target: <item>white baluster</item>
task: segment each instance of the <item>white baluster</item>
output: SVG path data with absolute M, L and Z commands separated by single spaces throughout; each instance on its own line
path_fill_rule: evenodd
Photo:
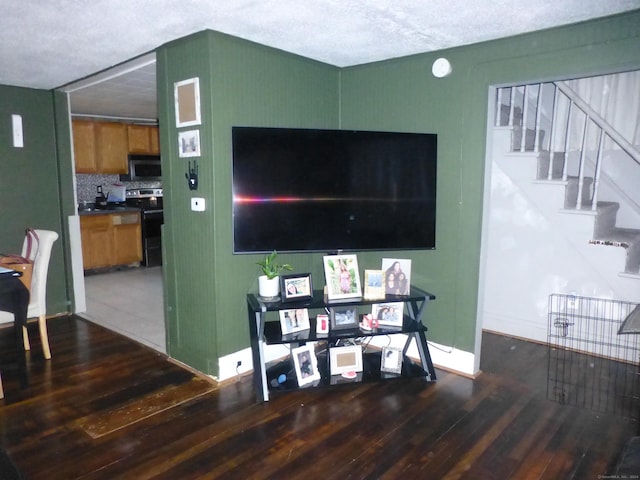
M 553 110 L 551 120 L 551 124 L 550 129 L 551 133 L 549 143 L 549 163 L 548 180 L 553 180 L 553 171 L 555 156 L 555 134 L 558 111 L 558 105 L 559 99 L 557 94 L 558 90 L 556 85 L 552 83 L 553 87 Z
M 580 210 L 582 206 L 582 197 L 584 182 L 585 159 L 586 155 L 586 133 L 588 125 L 590 120 L 589 116 L 585 112 L 585 117 L 580 144 L 581 148 L 579 168 L 578 183 L 578 193 L 576 205 L 576 209 Z
M 596 168 L 594 178 L 594 185 L 592 203 L 592 209 L 594 212 L 597 208 L 597 201 L 600 178 L 603 160 L 604 142 L 605 144 L 606 137 L 604 129 L 600 128 L 600 133 L 598 151 L 596 161 Z
M 514 114 L 515 102 L 515 98 L 516 88 L 517 87 L 513 86 L 509 89 L 511 90 L 510 95 L 510 108 L 508 126 L 513 127 Z
M 529 92 L 527 84 L 524 87 L 523 104 L 522 117 L 522 121 L 521 132 L 522 130 L 521 140 L 520 151 L 525 153 L 526 139 L 526 127 L 528 112 L 528 96 Z
M 504 88 L 502 87 L 501 87 L 497 89 L 496 111 L 495 126 L 501 126 L 501 122 L 502 122 L 501 118 L 502 104 L 502 96 Z
M 539 143 L 540 129 L 541 115 L 542 97 L 543 91 L 541 82 L 538 86 L 538 95 L 536 109 L 535 131 L 534 144 L 534 152 L 539 152 Z
M 569 103 L 569 107 L 567 110 L 567 118 L 565 134 L 564 159 L 563 171 L 562 180 L 566 182 L 568 174 L 569 152 L 569 135 L 570 129 L 572 122 L 572 112 L 574 103 L 571 100 Z

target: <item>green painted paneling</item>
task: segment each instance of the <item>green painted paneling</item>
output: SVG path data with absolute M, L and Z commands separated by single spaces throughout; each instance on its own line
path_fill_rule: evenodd
M 561 79 L 640 68 L 640 16 L 638 12 L 598 21 L 459 48 L 345 69 L 342 73 L 342 127 L 438 133 L 438 194 L 437 247 L 436 251 L 399 254 L 413 259 L 412 281 L 435 294 L 437 299 L 430 307 L 427 315 L 431 339 L 470 352 L 474 351 L 478 297 L 488 95 L 490 85 L 553 79 Z M 440 56 L 445 56 L 452 62 L 453 72 L 449 77 L 438 79 L 431 76 L 431 63 Z
M 518 37 L 345 69 L 336 68 L 215 32 L 202 32 L 161 47 L 158 51 L 158 84 L 166 211 L 165 231 L 168 350 L 172 356 L 200 370 L 217 374 L 217 358 L 249 346 L 244 294 L 257 289 L 257 256 L 235 256 L 231 254 L 231 125 L 241 125 L 372 129 L 439 133 L 439 153 L 437 247 L 436 251 L 368 253 L 359 254 L 360 269 L 375 268 L 383 256 L 410 257 L 413 261 L 412 282 L 436 294 L 437 300 L 428 307 L 430 339 L 473 352 L 476 333 L 488 92 L 491 85 L 510 82 L 572 77 L 640 68 L 639 12 Z M 173 99 L 173 82 L 196 76 L 201 78 L 202 126 L 183 128 L 201 130 L 200 189 L 190 193 L 184 177 L 187 161 L 178 158 Z M 299 272 L 312 272 L 318 288 L 323 284 L 321 254 L 300 254 L 282 256 Z M 434 79 L 430 72 L 432 60 L 445 54 L 453 63 L 453 73 L 445 79 Z M 189 202 L 192 195 L 206 198 L 207 210 L 201 213 L 190 212 Z
M 165 195 L 165 238 L 168 320 L 168 351 L 170 355 L 204 372 L 217 374 L 217 358 L 248 346 L 248 329 L 245 297 L 247 292 L 256 290 L 258 256 L 237 256 L 232 254 L 231 235 L 231 126 L 248 125 L 337 128 L 338 124 L 338 69 L 283 52 L 215 32 L 202 32 L 166 45 L 158 51 L 158 85 L 163 158 L 163 184 Z M 173 99 L 173 82 L 199 76 L 202 120 L 201 126 L 176 129 Z M 196 192 L 189 191 L 185 178 L 187 160 L 179 158 L 176 147 L 178 132 L 195 128 L 200 130 L 199 187 Z M 307 255 L 291 255 L 288 259 L 302 271 L 311 271 Z M 207 207 L 205 212 L 191 212 L 190 198 L 204 197 Z
M 71 176 L 66 183 L 60 181 L 57 135 L 53 92 L 48 91 L 4 86 L 0 86 L 0 160 L 2 172 L 0 178 L 0 253 L 20 253 L 26 227 L 56 230 L 61 236 L 54 246 L 50 266 L 47 293 L 47 309 L 49 314 L 69 311 L 67 280 L 68 267 L 64 257 L 64 233 L 61 220 L 63 213 L 60 187 L 68 188 Z M 12 146 L 11 114 L 18 114 L 22 116 L 24 136 L 24 148 L 16 148 Z M 55 105 L 60 109 L 65 103 L 58 100 Z

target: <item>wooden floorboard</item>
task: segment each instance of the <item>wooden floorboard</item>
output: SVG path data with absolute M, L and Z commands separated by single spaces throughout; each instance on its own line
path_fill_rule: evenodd
M 26 479 L 266 479 L 479 479 L 580 479 L 611 475 L 626 442 L 637 433 L 638 422 L 576 406 L 562 405 L 547 399 L 547 347 L 489 333 L 483 334 L 482 373 L 475 380 L 438 370 L 438 382 L 428 383 L 419 379 L 402 379 L 373 384 L 354 384 L 273 394 L 270 403 L 256 404 L 250 376 L 204 392 L 192 386 L 203 378 L 168 360 L 165 356 L 76 316 L 50 319 L 49 328 L 53 357 L 49 362 L 42 357 L 36 325 L 29 325 L 33 346 L 28 356 L 28 387 L 20 388 L 11 328 L 0 329 L 0 363 L 6 398 L 0 401 L 0 446 L 9 454 Z M 128 420 L 131 406 L 149 412 L 92 437 L 85 431 L 87 418 L 107 423 Z M 175 404 L 159 405 L 158 397 L 168 392 L 175 396 Z

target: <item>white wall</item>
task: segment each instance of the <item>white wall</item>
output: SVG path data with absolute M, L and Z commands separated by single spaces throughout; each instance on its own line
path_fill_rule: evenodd
M 485 210 L 482 264 L 484 275 L 481 287 L 481 320 L 483 328 L 539 341 L 546 341 L 548 297 L 552 293 L 563 293 L 583 296 L 640 302 L 640 278 L 621 277 L 618 273 L 623 271 L 626 252 L 623 248 L 588 244 L 592 237 L 594 217 L 590 214 L 569 214 L 561 212 L 564 200 L 564 185 L 560 182 L 535 182 L 537 158 L 535 153 L 509 154 L 511 131 L 508 127 L 491 128 L 488 150 L 491 154 L 489 181 Z

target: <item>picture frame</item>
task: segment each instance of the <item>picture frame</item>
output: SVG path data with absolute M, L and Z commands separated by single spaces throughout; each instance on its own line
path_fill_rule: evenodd
M 283 303 L 298 301 L 309 300 L 313 298 L 312 276 L 310 272 L 302 274 L 280 275 L 280 283 L 281 299 Z
M 179 128 L 201 124 L 200 99 L 199 78 L 195 77 L 174 83 L 174 94 L 176 123 L 176 127 Z
M 384 274 L 383 270 L 370 270 L 368 269 L 364 271 L 364 299 L 385 299 Z
M 402 328 L 404 317 L 404 302 L 384 302 L 386 303 L 372 304 L 372 312 L 371 310 L 372 317 L 378 321 L 379 326 L 385 326 L 398 328 Z
M 179 158 L 195 157 L 199 157 L 201 155 L 200 150 L 200 145 L 199 130 L 194 130 L 184 131 L 178 132 L 178 138 Z
M 340 375 L 346 372 L 363 372 L 363 366 L 362 345 L 348 345 L 350 346 L 333 347 L 329 349 L 330 363 L 330 371 L 331 375 Z
M 294 308 L 288 309 L 279 310 L 280 323 L 281 327 L 282 335 L 286 335 L 310 329 L 310 324 L 309 320 L 308 309 L 304 308 Z
M 380 370 L 384 372 L 399 374 L 401 374 L 402 369 L 403 357 L 403 352 L 401 348 L 385 346 L 382 350 L 381 355 L 381 363 Z
M 323 257 L 324 270 L 327 288 L 327 300 L 358 298 L 362 297 L 362 293 L 357 259 L 357 255 L 352 254 L 346 255 L 329 255 Z
M 338 330 L 358 328 L 359 324 L 357 309 L 357 307 L 353 305 L 348 306 L 330 307 L 330 326 L 331 330 Z
M 410 295 L 411 277 L 411 259 L 383 258 L 382 261 L 382 269 L 385 273 L 384 274 L 385 292 L 387 295 L 406 296 Z
M 312 345 L 308 344 L 292 349 L 291 354 L 293 358 L 298 385 L 301 386 L 319 381 L 321 378 L 317 363 L 317 358 L 313 349 Z
M 325 335 L 329 333 L 329 315 L 325 314 L 318 314 L 316 318 L 316 335 Z

